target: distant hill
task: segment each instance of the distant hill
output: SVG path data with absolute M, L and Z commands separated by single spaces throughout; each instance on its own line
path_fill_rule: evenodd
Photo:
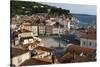
M 38 13 L 43 13 L 56 14 L 60 15 L 63 14 L 67 15 L 71 12 L 69 10 L 61 9 L 63 8 L 58 8 L 44 4 L 39 3 L 37 2 L 23 1 L 11 1 L 11 6 L 10 4 L 11 8 L 11 15 L 13 16 L 17 14 L 18 15 L 30 15 Z

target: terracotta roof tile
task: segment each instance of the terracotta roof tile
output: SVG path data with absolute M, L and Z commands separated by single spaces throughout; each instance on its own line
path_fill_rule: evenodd
M 76 45 L 73 45 L 69 46 L 66 50 L 66 52 L 77 53 L 79 54 L 83 52 L 85 54 L 89 54 L 97 52 L 96 51 L 96 49 L 91 48 L 83 47 Z
M 84 56 L 80 56 L 75 54 L 70 53 L 66 53 L 63 57 L 60 58 L 60 61 L 61 63 L 65 61 L 65 62 L 69 61 L 70 62 L 83 62 L 91 60 L 86 58 L 88 57 Z M 91 59 L 92 59 L 92 58 L 91 57 Z
M 39 50 L 46 51 L 53 51 L 53 49 L 41 46 L 39 46 L 35 48 L 35 50 Z
M 59 62 L 67 61 L 71 61 L 73 59 L 73 55 L 69 53 L 66 53 L 64 56 L 60 57 Z
M 24 66 L 35 65 L 39 65 L 48 64 L 52 64 L 49 62 L 43 61 L 38 59 L 32 58 L 28 60 L 27 60 L 19 66 Z
M 80 30 L 83 34 L 82 33 L 81 38 L 84 38 L 96 40 L 96 28 L 90 27 L 90 28 L 82 30 Z
M 15 57 L 23 54 L 29 51 L 27 50 L 25 50 L 17 48 L 11 48 L 11 57 Z
M 95 34 L 89 33 L 91 34 L 85 34 L 81 35 L 81 38 L 89 39 L 96 40 L 96 34 L 94 33 Z

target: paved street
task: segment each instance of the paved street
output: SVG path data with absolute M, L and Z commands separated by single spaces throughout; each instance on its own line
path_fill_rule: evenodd
M 58 47 L 59 45 L 59 41 L 58 37 L 41 37 L 41 38 L 43 42 L 44 43 L 48 45 L 48 47 Z M 67 44 L 63 41 L 61 40 L 60 40 L 60 43 L 61 47 L 65 47 L 63 46 Z
M 59 41 L 58 37 L 41 37 L 43 42 L 43 43 L 47 44 L 48 47 L 54 48 L 54 54 L 58 56 L 63 56 L 64 54 L 64 48 L 63 48 L 58 49 L 57 47 L 59 47 Z M 61 47 L 65 47 L 65 45 L 68 45 L 64 42 L 66 41 L 62 41 L 60 38 L 60 43 Z

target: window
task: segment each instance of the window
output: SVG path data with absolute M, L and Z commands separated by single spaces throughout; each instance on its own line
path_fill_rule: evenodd
M 85 41 L 83 41 L 83 45 L 85 45 Z
M 90 42 L 89 45 L 90 46 L 93 44 Z
M 95 43 L 95 47 L 98 47 L 96 45 L 98 44 Z

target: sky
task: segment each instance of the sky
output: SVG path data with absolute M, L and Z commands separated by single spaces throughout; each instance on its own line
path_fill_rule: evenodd
M 70 10 L 70 13 L 74 13 L 83 14 L 96 15 L 96 11 L 97 13 L 96 9 L 96 5 L 85 5 L 73 4 L 59 3 L 51 3 L 43 2 L 43 4 L 47 4 L 51 6 L 55 6 L 59 8 L 62 8 L 68 10 L 66 9 Z

